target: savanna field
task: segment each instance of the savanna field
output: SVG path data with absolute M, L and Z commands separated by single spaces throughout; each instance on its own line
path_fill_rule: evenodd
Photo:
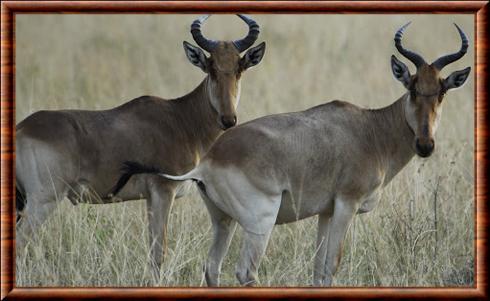
M 382 191 L 380 202 L 372 212 L 356 216 L 347 233 L 342 260 L 334 282 L 334 286 L 473 286 L 474 279 L 474 71 L 465 86 L 448 93 L 445 99 L 434 154 L 428 159 L 414 158 Z M 254 15 L 262 30 L 257 42 L 267 41 L 266 55 L 260 64 L 244 73 L 238 113 L 239 124 L 267 114 L 302 110 L 337 98 L 367 108 L 378 108 L 389 105 L 406 92 L 404 86 L 392 77 L 389 58 L 393 53 L 415 72 L 414 65 L 397 53 L 393 41 L 395 31 L 409 20 L 413 22 L 404 35 L 403 46 L 420 53 L 428 62 L 460 48 L 460 38 L 452 23 L 456 22 L 468 35 L 470 46 L 466 57 L 444 68 L 442 76 L 474 64 L 474 17 L 466 15 Z M 189 28 L 196 15 L 22 15 L 16 15 L 16 67 L 15 90 L 17 123 L 35 111 L 49 109 L 109 109 L 144 94 L 172 98 L 187 94 L 203 80 L 205 74 L 187 61 L 182 45 L 183 39 L 193 43 Z M 146 205 L 144 200 L 104 205 L 73 205 L 65 199 L 38 233 L 38 239 L 16 254 L 16 284 L 23 286 L 205 286 L 203 267 L 212 238 L 212 229 L 206 208 L 194 188 L 189 196 L 175 200 L 169 220 L 168 247 L 159 282 L 155 282 L 148 267 L 149 253 Z M 260 286 L 307 286 L 312 284 L 317 218 L 313 217 L 299 222 L 275 227 L 259 271 Z M 233 15 L 214 15 L 204 24 L 203 33 L 207 38 L 233 40 L 244 36 L 249 28 Z M 241 232 L 239 227 L 222 268 L 221 285 L 238 286 L 234 271 L 239 252 Z

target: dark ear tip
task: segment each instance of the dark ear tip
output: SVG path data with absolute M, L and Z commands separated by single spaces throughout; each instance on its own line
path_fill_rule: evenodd
M 391 57 L 391 62 L 392 64 L 396 64 L 399 65 L 401 63 L 396 56 L 392 54 Z
M 192 44 L 186 41 L 183 41 L 183 45 L 184 49 L 187 49 L 191 50 L 200 49 L 199 47 L 195 46 Z

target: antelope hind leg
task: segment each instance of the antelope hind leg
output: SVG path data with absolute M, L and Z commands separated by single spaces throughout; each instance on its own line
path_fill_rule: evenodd
M 258 277 L 257 273 L 260 263 L 261 258 L 265 252 L 271 232 L 272 232 L 273 226 L 271 226 L 269 230 L 264 234 L 257 234 L 249 232 L 245 230 L 241 249 L 239 262 L 237 266 L 236 275 L 241 285 L 254 286 L 258 283 Z
M 35 241 L 37 238 L 38 231 L 45 221 L 57 206 L 57 202 L 55 196 L 48 195 L 44 196 L 40 195 L 35 196 L 31 193 L 26 193 L 26 202 L 24 210 L 21 213 L 21 218 L 16 226 L 16 247 L 18 251 L 23 250 L 28 241 Z
M 202 193 L 201 193 L 206 205 L 211 218 L 213 229 L 213 242 L 208 254 L 208 258 L 205 267 L 205 273 L 207 285 L 211 287 L 214 286 L 219 286 L 219 274 L 220 276 L 222 262 L 228 250 L 236 228 L 237 223 L 229 216 L 217 207 Z
M 243 204 L 247 204 L 251 206 L 255 205 L 255 209 L 258 214 L 253 217 L 248 216 L 244 219 L 238 221 L 244 229 L 244 234 L 239 262 L 237 266 L 236 276 L 242 285 L 251 286 L 255 286 L 258 282 L 257 272 L 259 267 L 261 258 L 264 254 L 277 217 L 281 201 L 281 195 L 274 197 L 266 197 L 265 195 L 263 200 L 257 199 Z M 246 209 L 247 214 L 254 212 L 254 207 Z

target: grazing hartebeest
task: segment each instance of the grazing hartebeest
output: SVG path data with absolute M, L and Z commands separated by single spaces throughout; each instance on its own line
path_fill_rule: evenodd
M 421 56 L 402 47 L 401 38 L 407 24 L 398 30 L 395 36 L 395 44 L 399 52 L 417 66 L 417 73 L 411 76 L 406 65 L 392 55 L 391 62 L 393 74 L 409 91 L 388 107 L 374 110 L 362 109 L 347 102 L 335 101 L 314 107 L 305 111 L 268 116 L 243 124 L 227 132 L 219 138 L 197 167 L 182 176 L 171 176 L 160 173 L 164 177 L 178 181 L 191 179 L 196 181 L 210 213 L 214 230 L 214 239 L 206 266 L 206 280 L 209 285 L 218 285 L 221 263 L 231 241 L 237 221 L 244 229 L 244 239 L 237 271 L 237 277 L 241 284 L 255 284 L 258 267 L 274 225 L 292 222 L 319 214 L 317 245 L 314 274 L 314 285 L 330 285 L 340 260 L 342 245 L 348 226 L 356 213 L 364 213 L 373 209 L 377 202 L 379 190 L 389 182 L 410 160 L 415 154 L 424 157 L 430 156 L 434 148 L 434 136 L 439 118 L 443 97 L 447 90 L 462 86 L 470 72 L 470 68 L 454 72 L 444 80 L 438 74 L 443 67 L 460 58 L 466 53 L 468 42 L 462 30 L 456 25 L 462 40 L 461 49 L 456 53 L 444 56 L 429 65 Z M 136 173 L 160 171 L 134 162 L 126 163 L 126 177 Z
M 254 20 L 242 15 L 237 15 L 249 25 L 249 33 L 245 38 L 234 41 L 214 41 L 206 39 L 201 32 L 201 24 L 208 16 L 195 20 L 191 27 L 192 36 L 198 45 L 210 53 L 208 58 L 200 48 L 183 41 L 183 45 L 187 56 L 191 63 L 201 68 L 207 75 L 200 85 L 192 92 L 180 98 L 168 100 L 150 96 L 143 96 L 110 110 L 96 111 L 65 110 L 61 111 L 42 111 L 34 113 L 18 124 L 16 130 L 16 207 L 23 217 L 18 225 L 18 234 L 26 235 L 39 226 L 65 195 L 75 204 L 79 202 L 96 202 L 109 203 L 146 197 L 152 258 L 157 272 L 161 266 L 164 238 L 169 209 L 174 198 L 184 194 L 184 185 L 153 175 L 143 175 L 131 181 L 117 199 L 106 197 L 120 174 L 120 167 L 125 161 L 132 160 L 154 164 L 160 168 L 175 173 L 182 173 L 194 167 L 218 136 L 225 130 L 236 125 L 236 110 L 240 94 L 240 77 L 243 71 L 259 63 L 265 52 L 265 42 L 247 51 L 242 58 L 239 54 L 252 46 L 259 34 L 259 26 Z M 21 238 L 17 244 L 24 244 Z M 93 195 L 105 196 L 100 198 Z

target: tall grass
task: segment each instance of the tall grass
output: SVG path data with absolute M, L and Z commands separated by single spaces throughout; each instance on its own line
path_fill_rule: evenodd
M 348 231 L 341 264 L 334 285 L 343 286 L 470 286 L 474 284 L 474 208 L 473 127 L 474 104 L 472 75 L 464 87 L 446 96 L 441 124 L 436 137 L 436 151 L 430 159 L 415 158 L 382 192 L 380 202 L 375 210 L 355 218 Z M 204 76 L 200 70 L 187 62 L 182 47 L 182 40 L 191 40 L 189 27 L 195 15 L 17 15 L 16 20 L 16 117 L 18 121 L 40 109 L 101 109 L 110 108 L 141 95 L 148 94 L 169 98 L 180 96 L 196 87 Z M 462 15 L 256 15 L 262 30 L 259 40 L 267 41 L 266 54 L 261 64 L 244 74 L 239 112 L 239 123 L 272 113 L 300 110 L 334 99 L 342 99 L 364 107 L 380 107 L 388 105 L 404 93 L 404 87 L 392 78 L 389 63 L 390 54 L 397 53 L 392 43 L 395 30 L 409 20 L 414 21 L 405 36 L 404 46 L 419 52 L 430 62 L 441 54 L 458 50 L 460 41 L 452 22 L 462 25 L 473 44 L 473 17 Z M 111 205 L 73 205 L 65 199 L 26 249 L 17 251 L 16 282 L 21 286 L 205 286 L 202 268 L 212 237 L 211 225 L 204 205 L 195 191 L 174 203 L 169 221 L 169 246 L 159 281 L 153 279 L 148 268 L 149 252 L 145 202 L 141 200 Z M 275 227 L 259 272 L 260 286 L 306 286 L 312 283 L 317 218 L 311 218 L 299 222 Z M 235 39 L 244 35 L 247 29 L 236 16 L 223 15 L 210 17 L 203 29 L 205 36 L 216 39 Z M 239 229 L 224 263 L 221 281 L 223 285 L 238 286 L 233 268 L 238 258 L 241 233 Z M 472 47 L 463 59 L 445 68 L 443 75 L 473 64 L 473 52 Z

